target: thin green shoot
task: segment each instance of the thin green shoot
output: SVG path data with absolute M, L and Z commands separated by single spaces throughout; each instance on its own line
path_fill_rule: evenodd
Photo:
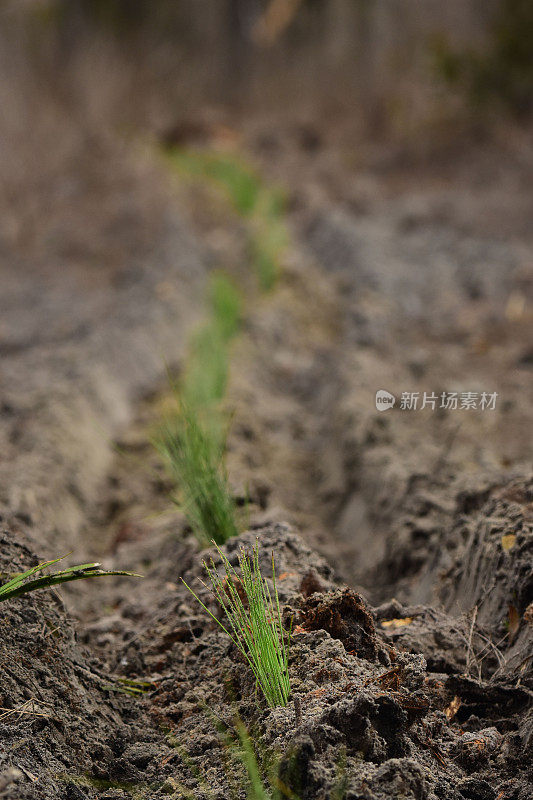
M 201 546 L 208 546 L 212 540 L 221 544 L 237 533 L 237 508 L 231 493 L 224 464 L 228 422 L 221 405 L 226 390 L 229 368 L 229 342 L 238 330 L 241 314 L 241 302 L 239 294 L 229 278 L 221 273 L 215 273 L 211 280 L 210 291 L 211 319 L 192 339 L 189 356 L 179 386 L 173 386 L 176 397 L 176 411 L 161 427 L 155 441 L 156 446 L 164 456 L 177 485 L 178 493 L 177 502 L 182 507 Z
M 226 341 L 222 335 L 220 327 L 212 322 L 208 324 L 198 331 L 191 341 L 190 354 L 186 364 L 180 392 L 188 406 L 197 408 L 213 406 L 221 401 L 225 394 L 228 380 L 229 366 L 229 355 Z
M 188 150 L 175 148 L 170 151 L 169 156 L 171 162 L 182 174 L 189 175 L 194 178 L 201 178 L 209 180 L 222 189 L 237 211 L 244 216 L 251 214 L 256 206 L 258 194 L 260 190 L 260 181 L 254 172 L 234 155 L 211 152 Z
M 285 196 L 277 187 L 265 186 L 254 170 L 235 155 L 201 151 L 173 149 L 170 154 L 171 163 L 183 174 L 209 181 L 220 187 L 237 212 L 250 222 L 249 245 L 252 256 L 252 266 L 257 275 L 260 289 L 265 292 L 271 291 L 279 277 L 281 257 L 286 246 L 288 235 L 284 222 L 285 208 Z
M 246 770 L 248 781 L 248 800 L 299 800 L 298 796 L 280 779 L 279 770 L 281 758 L 280 753 L 268 754 L 264 753 L 261 757 L 261 769 L 258 760 L 252 738 L 242 721 L 237 720 L 235 724 L 240 744 L 238 755 Z M 267 781 L 266 786 L 262 776 L 263 771 L 266 775 Z
M 222 544 L 238 533 L 236 505 L 230 490 L 224 464 L 225 436 L 220 434 L 221 422 L 211 412 L 204 421 L 200 411 L 181 399 L 176 417 L 162 426 L 156 445 L 165 458 L 176 481 L 180 495 L 177 501 L 182 507 L 201 546 L 208 546 L 211 541 Z
M 240 743 L 239 754 L 240 759 L 245 767 L 248 779 L 248 790 L 247 794 L 248 800 L 274 800 L 275 795 L 266 788 L 263 781 L 254 749 L 250 736 L 243 723 L 239 721 L 236 727 Z
M 211 406 L 220 402 L 225 395 L 229 371 L 229 342 L 236 334 L 240 325 L 241 315 L 241 298 L 236 288 L 230 279 L 219 271 L 212 276 L 209 289 L 211 312 L 211 319 L 193 336 L 190 347 L 190 354 L 187 360 L 181 385 L 181 391 L 187 403 L 194 407 Z
M 260 287 L 263 292 L 270 292 L 274 287 L 281 271 L 281 260 L 286 243 L 286 232 L 284 226 L 278 222 L 265 225 L 259 225 L 251 241 L 252 261 Z
M 234 731 L 216 725 L 219 734 L 226 751 L 244 767 L 246 778 L 246 792 L 247 800 L 281 800 L 285 798 L 292 800 L 299 800 L 296 796 L 280 782 L 278 774 L 279 754 L 275 754 L 274 758 L 261 758 L 261 765 L 258 759 L 252 737 L 241 719 L 237 715 L 234 720 Z M 228 778 L 232 764 L 228 762 Z M 266 777 L 266 783 L 263 777 L 262 772 Z
M 47 568 L 59 562 L 62 558 L 47 561 L 16 575 L 10 580 L 0 586 L 0 602 L 14 598 L 39 589 L 52 587 L 64 583 L 96 577 L 117 576 L 143 577 L 135 573 L 113 570 L 102 570 L 99 563 L 89 563 L 70 567 L 64 570 L 42 575 L 32 580 L 28 580 L 38 573 L 42 573 Z
M 240 325 L 242 313 L 242 302 L 240 294 L 234 284 L 227 275 L 221 272 L 214 272 L 211 278 L 210 285 L 210 299 L 213 315 L 213 320 L 220 333 L 221 337 L 226 341 L 228 341 L 235 336 L 238 331 Z
M 331 800 L 344 800 L 348 789 L 347 758 L 346 748 L 345 746 L 341 748 L 339 758 L 336 765 L 336 779 L 331 796 Z
M 236 209 L 244 216 L 252 213 L 257 203 L 257 198 L 260 191 L 260 180 L 253 170 L 233 155 L 226 156 L 213 154 L 206 162 L 207 174 L 225 189 Z
M 228 635 L 247 661 L 267 702 L 270 707 L 285 706 L 289 703 L 290 683 L 288 668 L 290 632 L 284 632 L 276 583 L 274 559 L 272 554 L 272 593 L 267 581 L 261 574 L 259 563 L 259 547 L 257 541 L 250 555 L 242 546 L 239 553 L 240 576 L 220 548 L 215 544 L 225 570 L 225 577 L 220 577 L 213 561 L 204 564 L 212 586 L 212 593 L 223 611 L 227 625 L 221 622 L 207 607 L 184 581 L 185 585 L 206 611 Z
M 252 262 L 262 291 L 268 292 L 273 289 L 281 270 L 281 260 L 288 243 L 288 234 L 283 215 L 283 198 L 273 189 L 264 189 L 259 198 L 254 218 L 253 232 L 250 243 L 252 254 Z

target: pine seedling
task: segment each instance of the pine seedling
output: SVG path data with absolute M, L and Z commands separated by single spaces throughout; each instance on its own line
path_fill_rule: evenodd
M 253 212 L 260 189 L 260 182 L 258 177 L 249 166 L 245 164 L 234 155 L 188 149 L 172 148 L 169 153 L 170 161 L 182 174 L 187 175 L 194 179 L 203 179 L 211 182 L 220 189 L 238 213 L 245 217 Z
M 196 333 L 191 342 L 190 355 L 186 365 L 181 388 L 181 394 L 188 406 L 198 408 L 216 408 L 224 396 L 226 391 L 229 369 L 229 359 L 228 346 L 220 328 L 215 322 L 210 322 Z
M 274 557 L 272 553 L 272 593 L 267 581 L 261 574 L 259 563 L 259 549 L 257 541 L 249 555 L 243 546 L 239 552 L 240 576 L 220 548 L 215 544 L 225 570 L 225 576 L 221 578 L 213 561 L 204 564 L 211 583 L 211 590 L 225 615 L 226 625 L 215 616 L 184 581 L 185 585 L 206 611 L 228 635 L 247 661 L 267 702 L 270 707 L 286 706 L 290 695 L 290 683 L 288 671 L 288 656 L 290 641 L 290 630 L 287 635 L 283 628 L 275 574 Z
M 224 439 L 219 430 L 220 421 L 211 414 L 206 422 L 202 422 L 199 412 L 182 400 L 176 419 L 164 425 L 156 444 L 167 460 L 178 485 L 183 509 L 201 546 L 206 546 L 212 541 L 222 544 L 230 537 L 237 535 L 236 504 L 231 494 L 224 466 Z
M 91 563 L 70 567 L 64 570 L 47 574 L 43 574 L 39 577 L 29 580 L 33 576 L 44 571 L 44 570 L 63 559 L 59 558 L 50 561 L 44 562 L 19 574 L 0 586 L 0 602 L 5 601 L 42 588 L 49 588 L 64 583 L 78 580 L 115 575 L 120 576 L 143 577 L 134 573 L 123 571 L 112 571 L 102 570 L 99 563 Z
M 192 338 L 189 355 L 181 385 L 181 393 L 189 405 L 199 408 L 206 407 L 215 408 L 225 395 L 229 371 L 230 341 L 237 334 L 241 320 L 241 298 L 238 291 L 230 279 L 221 272 L 212 274 L 209 291 L 210 295 L 211 318 Z
M 288 233 L 284 221 L 282 200 L 274 190 L 264 189 L 259 198 L 254 216 L 252 232 L 250 244 L 252 263 L 258 278 L 260 288 L 262 292 L 268 292 L 273 289 L 281 271 L 281 261 L 288 243 Z
M 172 148 L 169 154 L 172 163 L 180 172 L 193 178 L 210 182 L 219 187 L 236 211 L 246 220 L 251 222 L 250 243 L 253 267 L 257 275 L 261 291 L 268 292 L 273 289 L 280 272 L 280 261 L 288 239 L 288 234 L 284 223 L 285 199 L 283 195 L 278 189 L 263 185 L 260 177 L 250 166 L 239 159 L 236 155 Z
M 210 285 L 210 300 L 214 322 L 220 332 L 220 334 L 224 341 L 228 342 L 237 334 L 241 322 L 242 312 L 242 301 L 240 293 L 229 277 L 222 272 L 214 272 L 211 278 Z

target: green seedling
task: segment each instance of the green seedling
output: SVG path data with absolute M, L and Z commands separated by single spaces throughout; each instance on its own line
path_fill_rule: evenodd
M 260 189 L 260 181 L 253 171 L 234 156 L 220 153 L 179 149 L 175 148 L 170 151 L 169 156 L 171 162 L 182 174 L 197 178 L 206 179 L 221 188 L 238 213 L 244 216 L 249 215 L 254 209 Z
M 216 544 L 226 575 L 221 578 L 213 561 L 204 564 L 211 583 L 211 591 L 223 611 L 227 625 L 220 621 L 207 607 L 184 581 L 185 585 L 206 611 L 225 632 L 243 655 L 254 674 L 256 681 L 270 707 L 287 706 L 290 693 L 290 683 L 288 669 L 288 657 L 290 641 L 290 630 L 287 634 L 283 628 L 276 582 L 274 559 L 272 554 L 272 579 L 273 593 L 261 574 L 259 566 L 259 549 L 257 541 L 250 554 L 242 547 L 239 553 L 240 576 Z
M 210 283 L 210 301 L 212 309 L 214 323 L 224 341 L 228 342 L 235 336 L 238 331 L 241 322 L 242 310 L 241 306 L 242 302 L 240 294 L 232 281 L 223 272 L 217 272 L 212 275 Z
M 233 730 L 214 722 L 227 754 L 233 757 L 244 767 L 246 792 L 247 800 L 300 800 L 280 777 L 281 754 L 277 752 L 269 752 L 254 741 L 255 737 L 250 733 L 240 718 L 236 716 L 233 723 Z M 229 779 L 231 767 L 230 759 L 227 759 L 227 774 Z M 242 781 L 237 788 L 242 790 Z M 241 796 L 239 791 L 235 796 Z
M 207 546 L 212 541 L 222 544 L 237 533 L 237 508 L 229 488 L 224 462 L 227 436 L 227 421 L 220 406 L 226 391 L 229 367 L 229 342 L 238 330 L 241 316 L 241 299 L 232 282 L 222 272 L 212 276 L 210 287 L 211 320 L 192 338 L 190 353 L 180 385 L 175 388 L 177 403 L 176 414 L 163 425 L 155 443 L 165 458 L 178 489 L 178 502 L 182 507 L 201 546 Z
M 190 354 L 186 365 L 181 387 L 181 393 L 188 406 L 198 408 L 214 406 L 221 401 L 225 394 L 227 385 L 229 368 L 229 358 L 227 344 L 218 326 L 211 322 L 196 333 L 192 340 Z
M 58 558 L 40 564 L 17 575 L 7 582 L 0 586 L 0 602 L 11 599 L 36 590 L 55 586 L 65 583 L 83 579 L 116 575 L 117 576 L 143 577 L 134 573 L 114 570 L 110 571 L 101 569 L 99 563 L 90 563 L 71 567 L 64 570 L 42 575 L 32 580 L 28 580 L 38 573 L 42 573 L 47 568 L 59 562 L 63 558 Z
M 222 273 L 216 273 L 211 277 L 210 289 L 211 320 L 199 330 L 193 337 L 181 387 L 182 394 L 188 404 L 193 407 L 211 406 L 220 402 L 225 395 L 229 370 L 229 343 L 238 331 L 241 318 L 241 299 L 237 290 L 229 278 Z
M 182 400 L 176 418 L 163 427 L 156 444 L 166 459 L 177 484 L 180 496 L 177 502 L 181 505 L 201 546 L 206 546 L 212 541 L 222 544 L 238 532 L 236 506 L 230 491 L 224 464 L 225 436 L 220 435 L 220 423 L 211 413 L 206 421 L 202 420 L 200 412 Z
M 266 293 L 273 289 L 281 271 L 281 260 L 288 243 L 288 234 L 284 219 L 284 197 L 276 190 L 264 188 L 260 194 L 254 216 L 252 234 L 250 238 L 250 244 L 252 256 L 252 264 L 257 276 L 261 290 Z
M 281 270 L 281 258 L 286 245 L 287 234 L 284 225 L 278 221 L 267 224 L 259 224 L 251 241 L 252 259 L 253 266 L 256 273 L 260 287 L 263 292 L 269 292 L 274 288 Z
M 285 197 L 279 189 L 264 185 L 253 169 L 234 155 L 213 152 L 173 149 L 170 154 L 171 163 L 184 175 L 210 182 L 219 187 L 237 212 L 249 222 L 249 247 L 251 252 L 252 266 L 257 275 L 261 291 L 268 292 L 273 288 L 279 275 L 281 257 L 286 246 L 288 235 L 284 221 L 285 207 Z

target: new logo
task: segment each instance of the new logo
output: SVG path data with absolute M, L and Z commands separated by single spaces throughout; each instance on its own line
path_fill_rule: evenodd
M 394 395 L 383 389 L 381 389 L 376 392 L 375 399 L 375 406 L 378 411 L 385 411 L 391 409 L 395 405 L 396 399 Z

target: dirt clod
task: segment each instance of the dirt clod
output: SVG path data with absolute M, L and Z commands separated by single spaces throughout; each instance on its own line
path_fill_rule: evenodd
M 387 657 L 383 649 L 378 646 L 373 618 L 361 596 L 349 589 L 335 591 L 329 595 L 307 598 L 302 607 L 302 619 L 300 623 L 304 630 L 325 630 L 334 638 L 340 640 L 349 653 L 374 661 L 378 658 L 378 653 L 387 663 Z

